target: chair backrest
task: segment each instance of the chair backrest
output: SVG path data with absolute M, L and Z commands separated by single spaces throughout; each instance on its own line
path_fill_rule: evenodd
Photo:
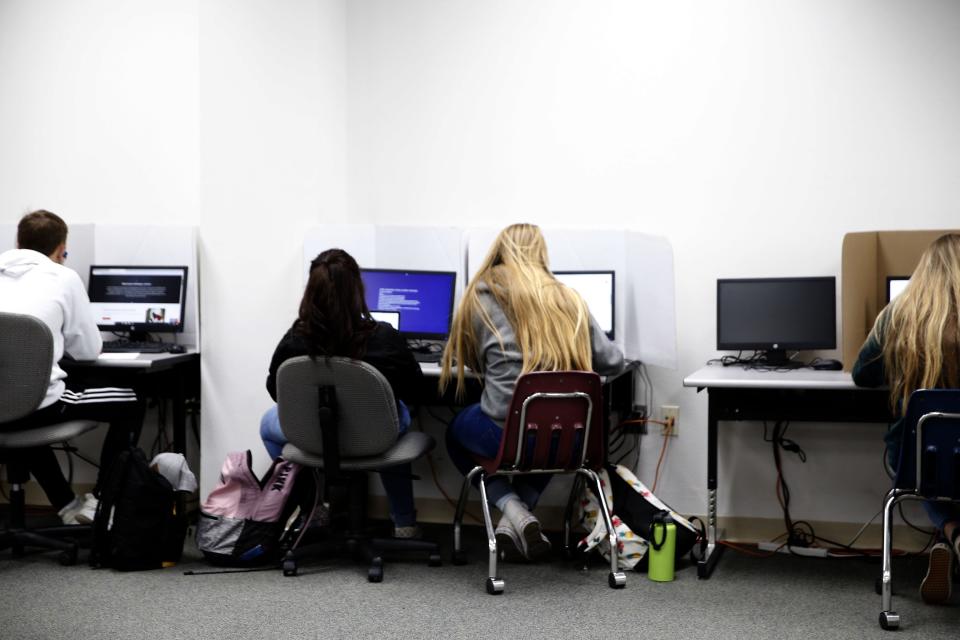
M 372 366 L 361 361 L 338 357 L 318 357 L 315 361 L 306 355 L 286 360 L 279 368 L 277 376 L 278 415 L 282 431 L 290 443 L 307 453 L 320 454 L 324 452 L 324 438 L 321 426 L 321 405 L 335 403 L 334 418 L 340 458 L 375 456 L 388 450 L 398 440 L 399 424 L 396 404 L 391 387 L 383 375 Z
M 504 433 L 497 459 L 483 463 L 489 474 L 498 469 L 520 471 L 543 470 L 568 471 L 583 467 L 598 469 L 606 460 L 605 432 L 603 428 L 601 381 L 596 373 L 582 371 L 565 371 L 561 372 L 537 372 L 525 374 L 518 379 L 504 427 Z
M 904 419 L 900 457 L 895 484 L 897 488 L 915 491 L 923 496 L 960 500 L 960 389 L 922 389 L 911 394 L 906 415 Z
M 0 423 L 10 422 L 26 416 L 35 411 L 45 397 L 49 385 L 53 360 L 53 337 L 47 325 L 33 316 L 0 312 Z

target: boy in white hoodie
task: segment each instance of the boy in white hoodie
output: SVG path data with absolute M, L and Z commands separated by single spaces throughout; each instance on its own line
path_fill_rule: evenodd
M 91 522 L 95 512 L 100 485 L 110 465 L 124 448 L 138 439 L 143 417 L 143 407 L 132 390 L 110 387 L 85 389 L 71 383 L 58 363 L 66 354 L 77 360 L 95 360 L 102 348 L 102 339 L 90 308 L 89 299 L 78 274 L 63 265 L 66 256 L 67 226 L 59 216 L 41 209 L 24 216 L 18 225 L 17 248 L 0 254 L 0 311 L 30 315 L 42 320 L 50 329 L 53 337 L 54 352 L 47 395 L 33 414 L 16 422 L 0 425 L 0 429 L 10 430 L 41 426 L 76 419 L 89 419 L 111 423 L 101 454 L 101 467 L 93 494 L 77 497 L 64 477 L 52 449 L 44 447 L 21 451 L 17 454 L 38 481 L 65 524 Z

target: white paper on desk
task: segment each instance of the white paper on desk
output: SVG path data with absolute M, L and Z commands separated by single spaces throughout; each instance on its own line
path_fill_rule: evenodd
M 98 356 L 98 360 L 136 360 L 140 356 L 140 352 L 121 352 L 119 353 L 102 353 Z

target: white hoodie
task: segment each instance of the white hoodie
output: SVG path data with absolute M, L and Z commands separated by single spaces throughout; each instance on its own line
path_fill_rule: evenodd
M 33 250 L 15 249 L 0 254 L 0 311 L 29 315 L 39 318 L 49 327 L 53 336 L 54 348 L 49 388 L 40 408 L 46 407 L 56 402 L 64 392 L 66 374 L 58 365 L 65 352 L 77 360 L 94 360 L 99 355 L 102 345 L 102 338 L 93 317 L 88 296 L 77 272 L 54 262 L 46 256 Z

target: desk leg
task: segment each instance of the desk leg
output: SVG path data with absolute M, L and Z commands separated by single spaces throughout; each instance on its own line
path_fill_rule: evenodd
M 171 386 L 173 427 L 173 440 L 174 452 L 184 454 L 186 454 L 186 393 L 184 375 L 172 372 Z
M 709 578 L 723 550 L 722 546 L 718 544 L 717 519 L 717 488 L 718 466 L 717 462 L 718 418 L 714 400 L 708 391 L 708 434 L 707 479 L 708 495 L 706 533 L 707 537 L 703 555 L 698 564 L 698 578 L 703 579 Z

